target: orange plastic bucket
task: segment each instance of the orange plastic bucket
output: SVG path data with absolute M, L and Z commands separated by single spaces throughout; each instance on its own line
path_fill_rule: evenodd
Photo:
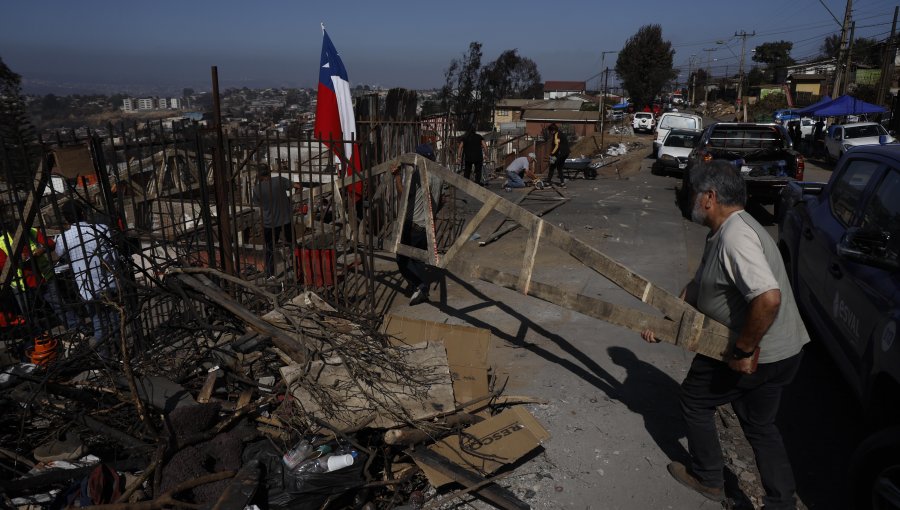
M 26 349 L 26 355 L 34 365 L 44 366 L 56 361 L 57 354 L 58 340 L 45 336 L 34 340 L 34 348 Z

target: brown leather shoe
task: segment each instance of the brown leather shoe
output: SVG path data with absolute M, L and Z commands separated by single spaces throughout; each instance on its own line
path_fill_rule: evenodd
M 673 462 L 667 465 L 667 469 L 674 479 L 683 485 L 699 493 L 708 499 L 718 502 L 725 501 L 725 496 L 724 489 L 720 487 L 718 488 L 705 486 L 692 474 L 691 474 L 686 466 L 678 462 Z

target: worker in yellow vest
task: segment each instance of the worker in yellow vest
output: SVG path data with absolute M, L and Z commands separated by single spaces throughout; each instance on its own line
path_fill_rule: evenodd
M 30 327 L 31 333 L 36 334 L 41 331 L 48 331 L 53 323 L 52 318 L 41 312 L 38 301 L 38 296 L 50 306 L 56 316 L 63 320 L 66 327 L 71 330 L 77 329 L 79 325 L 78 317 L 73 307 L 64 306 L 57 283 L 54 277 L 53 264 L 49 255 L 53 251 L 54 242 L 37 229 L 31 228 L 28 233 L 27 243 L 23 248 L 17 266 L 13 270 L 10 286 L 23 318 Z M 0 268 L 5 266 L 13 249 L 13 239 L 16 226 L 10 222 L 3 222 L 3 231 L 0 235 Z

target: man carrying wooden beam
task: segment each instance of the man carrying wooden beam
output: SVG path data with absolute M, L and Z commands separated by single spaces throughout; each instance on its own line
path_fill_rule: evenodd
M 722 323 L 739 333 L 724 361 L 697 354 L 681 387 L 681 405 L 688 432 L 687 436 L 691 462 L 689 467 L 674 461 L 667 466 L 670 474 L 680 483 L 715 501 L 724 501 L 724 461 L 715 426 L 715 408 L 730 402 L 754 451 L 765 492 L 764 505 L 767 510 L 796 509 L 794 476 L 775 420 L 783 388 L 792 381 L 800 365 L 803 345 L 810 340 L 799 314 L 779 250 L 766 230 L 744 210 L 747 195 L 743 178 L 726 162 L 714 162 L 693 168 L 690 173 L 690 189 L 694 190 L 692 220 L 710 228 L 701 264 L 694 278 L 682 292 L 681 297 L 705 315 Z M 653 330 L 644 330 L 641 335 L 648 342 L 657 342 Z

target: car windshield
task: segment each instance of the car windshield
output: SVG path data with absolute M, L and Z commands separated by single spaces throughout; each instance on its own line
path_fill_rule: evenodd
M 686 134 L 678 134 L 672 133 L 666 139 L 664 145 L 668 147 L 685 148 L 693 148 L 699 138 L 699 134 L 694 135 Z
M 697 125 L 697 120 L 691 117 L 687 117 L 676 115 L 671 115 L 665 117 L 660 124 L 660 128 L 665 129 L 696 129 L 700 126 Z
M 651 115 L 648 113 L 638 113 L 637 115 L 636 113 L 636 118 L 651 118 Z
M 874 137 L 888 134 L 882 126 L 877 124 L 869 124 L 871 125 L 866 125 L 847 127 L 844 129 L 845 135 L 845 139 L 853 138 Z

